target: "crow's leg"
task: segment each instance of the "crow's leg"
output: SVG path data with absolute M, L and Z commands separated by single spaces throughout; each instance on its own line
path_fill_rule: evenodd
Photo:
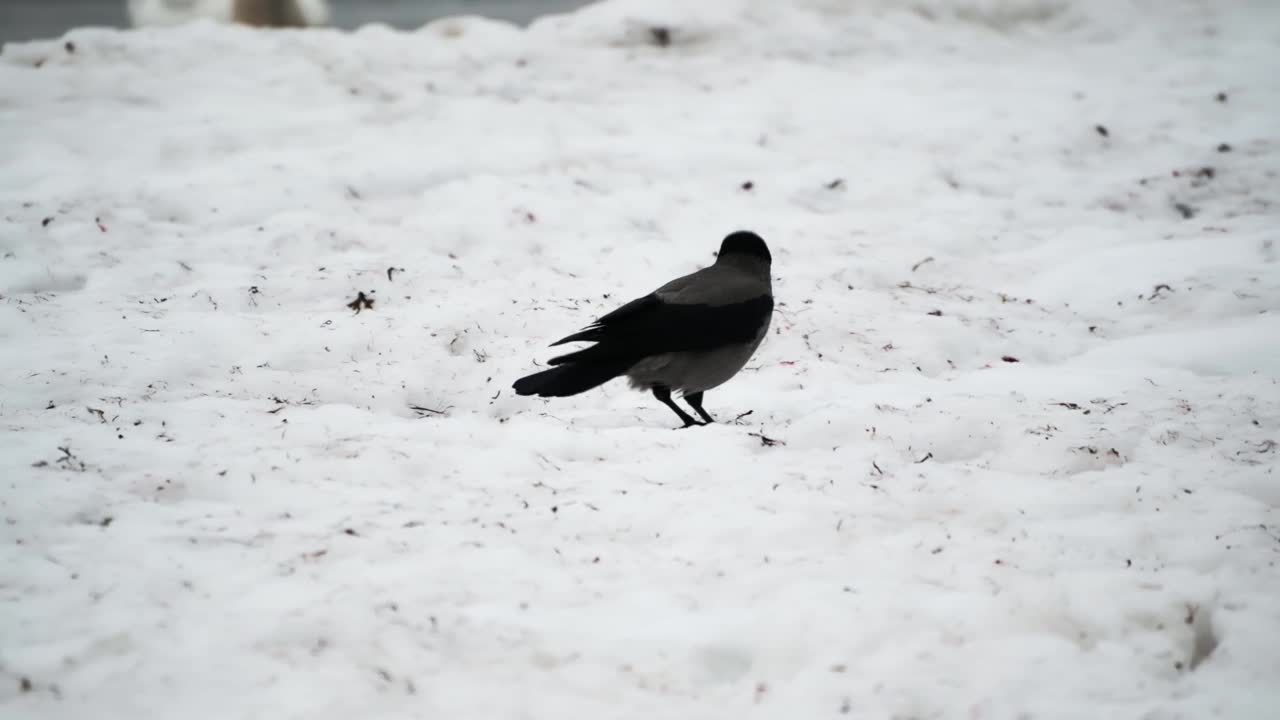
M 700 424 L 678 406 L 671 398 L 671 391 L 668 387 L 659 385 L 652 388 L 653 396 L 666 405 L 680 417 L 686 428 L 692 426 Z
M 710 423 L 714 422 L 714 418 L 703 408 L 702 399 L 703 401 L 703 392 L 684 395 L 684 399 L 698 414 L 706 423 Z

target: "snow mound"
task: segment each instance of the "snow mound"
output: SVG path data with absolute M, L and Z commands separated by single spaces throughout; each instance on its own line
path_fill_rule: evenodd
M 5 45 L 0 62 L 0 566 L 0 716 L 18 718 L 682 717 L 1271 718 L 1280 702 L 1279 632 L 1280 278 L 1275 3 L 931 1 L 607 2 L 521 28 L 468 16 L 417 30 L 262 32 L 209 21 L 124 32 L 83 29 L 53 42 Z M 745 227 L 763 234 L 774 252 L 777 311 L 769 337 L 743 373 L 705 399 L 719 424 L 680 432 L 667 408 L 618 384 L 555 402 L 513 396 L 509 384 L 551 355 L 547 343 L 674 276 L 711 262 L 722 235 Z
M 696 3 L 673 0 L 615 0 L 597 3 L 572 13 L 544 17 L 531 25 L 532 34 L 562 43 L 619 48 L 657 47 L 678 50 L 685 46 L 716 47 L 719 52 L 815 56 L 864 52 L 908 51 L 938 42 L 944 47 L 965 36 L 1000 43 L 1001 36 L 1087 33 L 1128 34 L 1137 29 L 1125 23 L 1140 12 L 1125 0 L 938 0 L 800 0 L 784 3 L 761 0 L 720 0 Z

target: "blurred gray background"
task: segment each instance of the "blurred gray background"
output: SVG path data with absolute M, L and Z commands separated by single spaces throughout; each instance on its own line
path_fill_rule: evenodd
M 346 29 L 353 29 L 374 21 L 405 29 L 415 29 L 434 19 L 465 14 L 485 16 L 524 24 L 541 15 L 568 11 L 589 4 L 589 0 L 329 0 L 331 26 Z M 130 26 L 125 0 L 0 0 L 0 43 L 58 37 L 71 28 L 87 26 L 126 28 Z

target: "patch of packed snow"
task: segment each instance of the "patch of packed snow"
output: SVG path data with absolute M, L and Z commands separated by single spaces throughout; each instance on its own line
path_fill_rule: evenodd
M 0 474 L 0 715 L 17 718 L 677 717 L 1270 718 L 1280 704 L 1280 483 L 1280 263 L 1277 259 L 1280 88 L 1273 79 L 1280 6 L 1268 2 L 969 0 L 615 2 L 519 28 L 472 17 L 438 21 L 418 32 L 257 31 L 205 22 L 169 29 L 73 32 L 60 41 L 7 45 L 0 57 Z M 513 396 L 509 384 L 551 354 L 544 345 L 673 277 L 709 263 L 722 235 L 743 227 L 760 232 L 772 246 L 778 307 L 771 334 L 744 373 L 706 398 L 721 424 L 679 432 L 669 410 L 618 383 L 555 402 Z M 345 306 L 361 291 L 375 303 L 357 314 Z

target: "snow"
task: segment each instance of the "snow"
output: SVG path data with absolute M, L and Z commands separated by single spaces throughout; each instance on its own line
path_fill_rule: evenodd
M 1277 4 L 1268 2 L 977 0 L 611 2 L 521 28 L 472 17 L 439 21 L 417 32 L 257 31 L 204 21 L 173 28 L 74 31 L 60 41 L 7 45 L 0 57 L 0 477 L 0 716 L 16 718 L 782 717 L 1269 719 L 1280 704 L 1279 341 Z M 773 247 L 778 308 L 771 335 L 743 374 L 706 397 L 719 425 L 680 431 L 670 411 L 619 382 L 571 399 L 516 398 L 508 385 L 551 355 L 545 344 L 674 276 L 710 262 L 722 235 L 742 227 L 759 231 Z M 360 291 L 376 301 L 358 314 L 344 306 Z

